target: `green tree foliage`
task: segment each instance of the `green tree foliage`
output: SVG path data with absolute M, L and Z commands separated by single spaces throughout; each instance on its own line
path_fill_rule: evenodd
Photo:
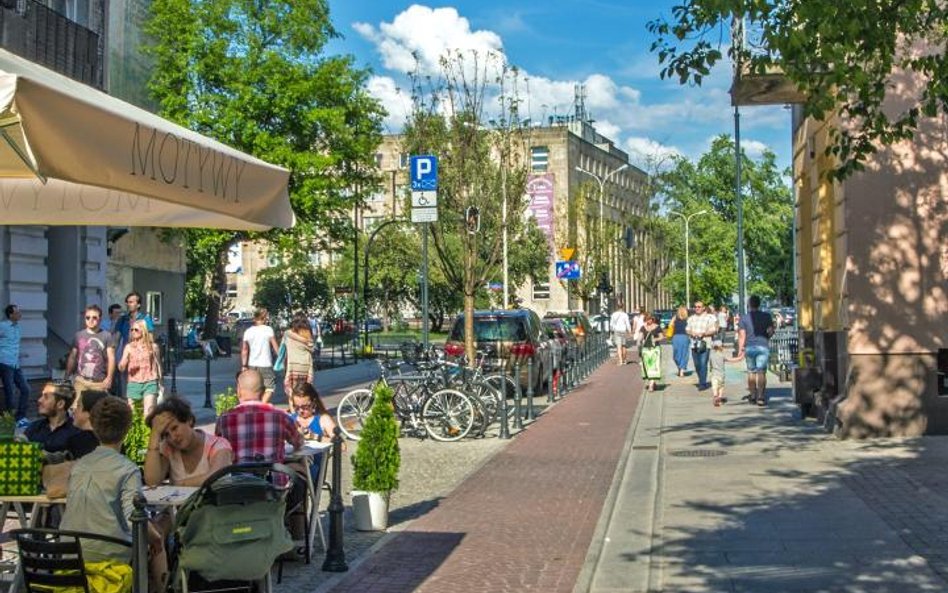
M 440 270 L 449 284 L 463 296 L 466 319 L 467 354 L 470 361 L 474 361 L 473 311 L 477 297 L 484 292 L 484 284 L 502 275 L 502 241 L 506 195 L 506 225 L 510 245 L 539 239 L 540 235 L 529 230 L 522 214 L 527 205 L 524 190 L 527 178 L 525 132 L 519 126 L 519 100 L 516 93 L 518 72 L 497 56 L 455 52 L 441 61 L 441 79 L 431 88 L 423 88 L 416 80 L 414 108 L 404 134 L 404 147 L 410 154 L 436 154 L 439 158 L 439 221 L 430 225 L 432 241 Z M 480 231 L 470 233 L 465 226 L 464 214 L 469 206 L 477 208 L 480 215 Z M 545 277 L 549 266 L 547 244 L 544 237 L 534 248 L 548 259 L 542 270 L 528 271 Z M 488 107 L 488 100 L 495 92 L 498 98 L 495 109 Z
M 712 303 L 729 301 L 737 288 L 736 251 L 737 234 L 736 230 L 737 214 L 733 187 L 736 178 L 733 139 L 727 136 L 720 136 L 713 141 L 710 149 L 695 162 L 680 158 L 672 168 L 658 176 L 657 184 L 663 212 L 674 210 L 686 215 L 708 209 L 708 214 L 693 216 L 690 225 L 691 281 L 692 300 L 703 299 Z M 749 286 L 762 296 L 790 303 L 793 294 L 791 226 L 793 218 L 792 196 L 784 176 L 788 173 L 778 170 L 773 153 L 767 151 L 756 161 L 742 154 L 742 166 L 745 237 L 745 256 Z M 674 293 L 676 302 L 684 303 L 685 291 L 684 262 L 684 231 L 682 222 L 677 217 L 668 219 L 666 242 L 678 265 L 665 279 L 666 287 Z
M 256 306 L 265 308 L 275 317 L 289 318 L 298 311 L 311 312 L 324 311 L 330 306 L 332 301 L 327 272 L 309 264 L 286 264 L 262 270 L 257 276 L 253 301 Z
M 281 0 L 262 3 L 248 0 L 153 0 L 145 29 L 151 42 L 145 49 L 154 57 L 155 66 L 149 87 L 162 115 L 189 128 L 291 171 L 289 190 L 298 225 L 294 229 L 258 234 L 217 230 L 184 230 L 189 252 L 189 309 L 199 304 L 206 305 L 205 337 L 216 334 L 228 249 L 239 241 L 252 238 L 268 240 L 289 251 L 309 251 L 325 248 L 351 225 L 342 215 L 360 195 L 351 188 L 369 191 L 375 182 L 372 171 L 373 157 L 379 142 L 383 108 L 365 91 L 366 71 L 355 67 L 350 56 L 325 56 L 326 43 L 338 35 L 330 21 L 327 0 Z
M 384 381 L 380 381 L 373 390 L 374 402 L 365 422 L 356 451 L 352 458 L 354 468 L 353 488 L 358 490 L 382 493 L 388 493 L 398 488 L 398 476 L 401 460 L 398 440 L 399 426 L 394 414 L 393 401 L 394 392 Z
M 784 0 L 760 1 L 732 0 L 680 0 L 669 19 L 661 18 L 649 23 L 648 29 L 656 38 L 651 46 L 663 67 L 661 77 L 677 77 L 681 83 L 699 84 L 722 58 L 725 46 L 730 57 L 750 73 L 765 74 L 778 69 L 805 95 L 804 114 L 822 120 L 839 113 L 842 125 L 835 125 L 833 141 L 826 152 L 839 158 L 835 176 L 841 179 L 862 168 L 867 158 L 880 146 L 913 138 L 920 117 L 944 113 L 948 100 L 948 60 L 944 59 L 948 35 L 948 3 L 923 0 Z M 731 44 L 728 27 L 733 18 L 743 19 L 747 43 Z M 908 71 L 921 82 L 917 91 L 895 83 L 892 70 Z

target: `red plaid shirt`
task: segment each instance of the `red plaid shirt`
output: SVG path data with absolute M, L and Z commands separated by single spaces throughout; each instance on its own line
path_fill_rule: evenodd
M 282 463 L 285 457 L 284 443 L 290 443 L 295 448 L 301 447 L 303 443 L 302 436 L 289 415 L 283 411 L 268 404 L 256 401 L 248 401 L 240 404 L 220 417 L 217 422 L 215 432 L 229 441 L 233 449 L 235 463 L 259 461 Z

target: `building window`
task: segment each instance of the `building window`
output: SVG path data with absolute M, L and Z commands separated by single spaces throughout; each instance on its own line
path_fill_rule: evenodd
M 374 192 L 368 196 L 367 201 L 372 202 L 384 202 L 387 197 L 387 193 L 384 191 L 378 191 Z
M 383 154 L 381 153 L 375 153 L 374 158 L 376 167 L 380 169 L 382 168 L 383 160 Z
M 371 231 L 380 224 L 384 217 L 382 216 L 363 216 L 363 225 L 365 233 Z
M 89 4 L 88 0 L 46 0 L 43 4 L 72 21 L 85 27 L 88 27 L 89 21 Z
M 150 291 L 146 293 L 146 311 L 152 318 L 155 324 L 160 324 L 162 321 L 162 293 L 160 292 Z
M 236 283 L 228 283 L 227 290 L 226 294 L 227 298 L 236 299 L 238 295 L 238 292 Z
M 548 170 L 549 160 L 549 149 L 545 146 L 536 146 L 531 148 L 531 170 L 534 172 L 545 172 Z
M 550 283 L 534 283 L 532 291 L 532 296 L 534 301 L 541 300 L 548 300 L 550 297 Z
M 409 155 L 406 153 L 400 153 L 399 158 L 399 169 L 407 169 L 409 165 Z

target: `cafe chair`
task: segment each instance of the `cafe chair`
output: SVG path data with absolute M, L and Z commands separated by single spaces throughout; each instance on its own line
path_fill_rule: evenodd
M 131 544 L 123 540 L 98 534 L 50 529 L 30 528 L 10 531 L 17 544 L 24 582 L 27 593 L 48 593 L 52 590 L 66 590 L 61 588 L 73 588 L 84 593 L 96 593 L 96 589 L 90 586 L 90 576 L 83 558 L 81 540 L 94 540 L 127 547 L 131 557 Z M 127 577 L 130 591 L 131 585 L 131 568 L 128 567 Z

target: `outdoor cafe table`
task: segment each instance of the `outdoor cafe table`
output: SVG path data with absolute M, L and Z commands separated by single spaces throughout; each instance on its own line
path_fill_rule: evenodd
M 308 549 L 312 550 L 316 536 L 318 533 L 323 550 L 327 550 L 325 537 L 319 517 L 319 508 L 322 485 L 325 481 L 327 465 L 331 450 L 332 443 L 307 440 L 300 449 L 294 450 L 287 444 L 285 461 L 300 463 L 304 466 L 303 476 L 306 484 L 308 503 L 307 513 L 309 525 L 309 536 Z M 315 480 L 311 471 L 314 459 L 321 452 L 319 465 Z

